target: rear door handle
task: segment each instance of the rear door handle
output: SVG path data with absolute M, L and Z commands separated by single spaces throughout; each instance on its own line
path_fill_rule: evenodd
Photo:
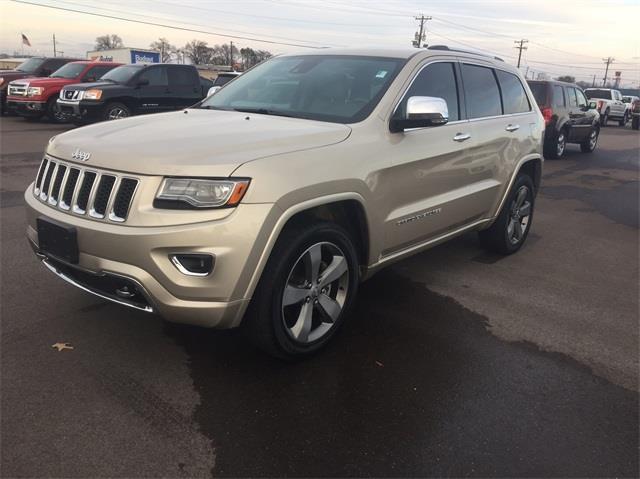
M 512 132 L 517 130 L 521 127 L 518 125 L 516 125 L 510 124 L 506 126 L 505 130 L 509 132 Z
M 464 133 L 457 133 L 453 138 L 454 141 L 458 142 L 462 142 L 467 140 L 471 138 L 472 137 L 468 134 Z

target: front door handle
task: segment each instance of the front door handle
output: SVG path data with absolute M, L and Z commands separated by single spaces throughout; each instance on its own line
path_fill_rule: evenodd
M 518 125 L 510 124 L 506 126 L 505 130 L 509 132 L 513 132 L 519 129 L 521 127 Z
M 472 137 L 468 134 L 464 133 L 457 133 L 453 138 L 454 141 L 458 142 L 462 142 L 467 140 L 471 138 Z

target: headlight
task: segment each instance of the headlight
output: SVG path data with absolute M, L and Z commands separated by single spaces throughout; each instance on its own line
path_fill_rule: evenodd
M 88 100 L 100 100 L 102 94 L 102 90 L 92 89 L 91 89 L 84 92 L 84 96 L 83 99 Z
M 40 96 L 44 92 L 44 88 L 42 87 L 28 87 L 27 92 L 27 96 L 31 97 L 32 96 Z
M 165 178 L 156 199 L 155 206 L 162 208 L 211 208 L 236 206 L 242 199 L 247 190 L 250 180 L 244 179 L 211 180 L 207 179 L 176 178 Z

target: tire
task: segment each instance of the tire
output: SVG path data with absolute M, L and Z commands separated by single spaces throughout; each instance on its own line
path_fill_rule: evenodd
M 599 136 L 599 127 L 594 126 L 590 132 L 588 138 L 580 144 L 581 151 L 584 153 L 592 153 L 596 148 Z
M 124 103 L 114 102 L 107 105 L 104 110 L 103 118 L 108 121 L 125 118 L 131 116 L 131 110 Z
M 547 150 L 545 154 L 546 157 L 554 159 L 560 159 L 563 157 L 566 150 L 567 138 L 567 130 L 563 127 L 557 134 L 555 140 L 552 144 L 548 145 Z
M 303 359 L 319 351 L 334 336 L 348 315 L 356 296 L 359 280 L 358 256 L 348 233 L 338 225 L 326 221 L 309 225 L 289 226 L 283 231 L 271 254 L 242 325 L 245 333 L 256 346 L 273 356 L 289 360 Z M 312 264 L 318 265 L 315 275 L 318 279 L 312 286 L 308 283 L 314 278 Z M 325 284 L 320 282 L 324 276 L 329 282 Z M 325 276 L 328 271 L 333 271 L 334 275 Z
M 635 130 L 639 130 L 640 128 L 640 116 L 636 116 L 638 115 L 634 116 L 633 115 L 631 127 Z
M 62 113 L 59 108 L 57 104 L 57 96 L 54 96 L 47 101 L 46 108 L 46 115 L 49 120 L 54 123 L 58 124 L 62 123 L 66 123 L 68 120 Z
M 501 211 L 496 220 L 488 229 L 479 232 L 480 243 L 490 251 L 504 255 L 512 254 L 518 251 L 525 242 L 531 227 L 535 205 L 535 191 L 533 181 L 530 176 L 525 173 L 519 173 L 506 199 Z M 520 228 L 515 227 L 519 224 Z
M 605 127 L 607 124 L 608 123 L 610 110 L 607 108 L 604 114 L 601 116 L 600 121 L 601 126 Z
M 628 120 L 627 112 L 625 112 L 622 119 L 619 120 L 619 126 L 620 126 L 624 127 L 626 124 Z

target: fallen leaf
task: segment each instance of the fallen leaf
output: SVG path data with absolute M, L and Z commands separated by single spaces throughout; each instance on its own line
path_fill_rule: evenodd
M 56 343 L 51 346 L 52 348 L 56 348 L 58 351 L 59 352 L 65 350 L 65 349 L 72 350 L 75 348 L 68 343 L 62 343 L 58 342 L 60 343 Z

